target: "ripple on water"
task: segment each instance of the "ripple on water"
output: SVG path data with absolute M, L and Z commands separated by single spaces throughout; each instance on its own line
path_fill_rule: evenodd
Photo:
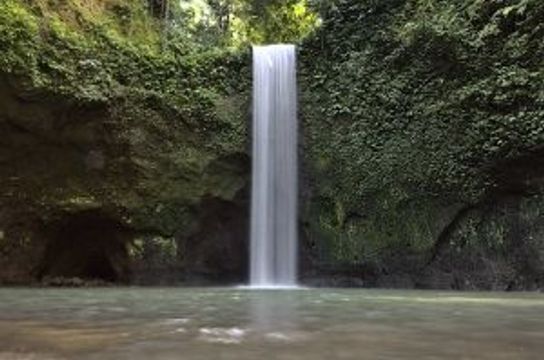
M 238 344 L 242 342 L 247 330 L 236 327 L 231 328 L 203 328 L 199 329 L 199 338 L 200 340 L 212 343 L 233 344 Z
M 55 357 L 47 354 L 29 353 L 2 352 L 0 350 L 0 360 L 62 360 L 65 358 Z
M 294 340 L 291 338 L 286 334 L 279 332 L 270 332 L 265 335 L 265 337 L 269 340 L 283 342 L 289 342 Z
M 187 318 L 170 318 L 172 319 L 167 319 L 162 322 L 166 325 L 174 325 L 185 324 L 189 323 L 190 320 Z

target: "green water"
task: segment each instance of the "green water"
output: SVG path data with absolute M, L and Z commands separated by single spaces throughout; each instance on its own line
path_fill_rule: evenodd
M 353 359 L 544 359 L 544 294 L 455 293 L 324 289 L 251 291 L 242 289 L 148 288 L 106 289 L 0 289 L 0 359 L 137 359 Z

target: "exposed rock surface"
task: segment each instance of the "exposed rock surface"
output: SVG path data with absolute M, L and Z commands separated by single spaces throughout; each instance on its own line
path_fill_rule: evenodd
M 145 117 L 136 117 L 133 122 L 107 103 L 81 104 L 72 99 L 45 93 L 28 93 L 4 79 L 1 84 L 0 126 L 3 134 L 0 144 L 0 154 L 2 166 L 0 196 L 2 235 L 1 277 L 4 282 L 24 283 L 47 276 L 60 277 L 98 278 L 110 281 L 129 281 L 139 275 L 133 273 L 148 254 L 135 243 L 151 241 L 186 245 L 189 238 L 203 246 L 211 245 L 203 241 L 208 235 L 228 248 L 231 240 L 236 243 L 230 253 L 238 253 L 241 247 L 232 234 L 246 231 L 245 223 L 221 224 L 226 211 L 233 216 L 241 211 L 245 214 L 238 219 L 247 219 L 246 202 L 235 200 L 236 195 L 247 187 L 247 156 L 242 153 L 213 159 L 201 168 L 192 164 L 191 151 L 200 152 L 197 144 L 191 144 L 191 132 L 179 123 L 165 124 L 167 115 L 152 106 L 145 107 Z M 182 268 L 194 260 L 175 250 L 168 262 Z M 232 266 L 229 259 L 218 256 L 213 267 Z M 213 212 L 213 203 L 232 204 Z M 160 272 L 149 283 L 161 278 Z M 197 233 L 202 234 L 201 239 L 194 239 Z M 209 230 L 203 236 L 202 229 Z M 238 277 L 245 273 L 238 271 Z
M 163 283 L 181 282 L 202 263 L 217 274 L 224 269 L 228 279 L 242 281 L 245 274 L 242 258 L 245 245 L 247 206 L 248 168 L 246 125 L 248 120 L 247 87 L 233 80 L 233 74 L 247 79 L 246 55 L 236 56 L 227 52 L 181 56 L 160 49 L 160 44 L 149 42 L 152 36 L 135 32 L 128 35 L 105 30 L 99 20 L 105 18 L 115 21 L 115 13 L 106 7 L 84 8 L 9 0 L 0 4 L 0 65 L 0 184 L 0 283 L 30 283 L 44 279 L 97 278 L 112 282 Z M 141 3 L 121 2 L 132 19 L 141 19 Z M 215 260 L 206 259 L 197 245 L 206 246 L 222 243 L 222 248 L 212 252 Z M 152 19 L 145 28 L 153 29 Z

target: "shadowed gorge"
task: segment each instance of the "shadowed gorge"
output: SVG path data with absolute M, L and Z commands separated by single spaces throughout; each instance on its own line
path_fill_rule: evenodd
M 544 0 L 0 0 L 0 360 L 269 360 L 460 360 L 537 360 L 544 351 Z
M 299 140 L 299 278 L 304 284 L 446 289 L 541 290 L 544 276 L 543 176 L 542 146 L 544 142 L 543 3 L 537 0 L 487 1 L 300 1 L 236 2 L 230 7 L 196 4 L 186 7 L 170 2 L 132 2 L 121 0 L 55 2 L 7 0 L 0 5 L 0 130 L 0 181 L 0 282 L 12 284 L 29 284 L 48 276 L 87 277 L 138 284 L 229 284 L 247 281 L 251 176 L 251 43 L 296 42 L 300 131 Z

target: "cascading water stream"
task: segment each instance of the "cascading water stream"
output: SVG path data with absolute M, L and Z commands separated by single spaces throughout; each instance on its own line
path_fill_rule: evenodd
M 296 62 L 295 45 L 253 46 L 253 155 L 251 217 L 250 285 L 257 287 L 282 286 L 295 286 L 297 277 L 297 115 Z

